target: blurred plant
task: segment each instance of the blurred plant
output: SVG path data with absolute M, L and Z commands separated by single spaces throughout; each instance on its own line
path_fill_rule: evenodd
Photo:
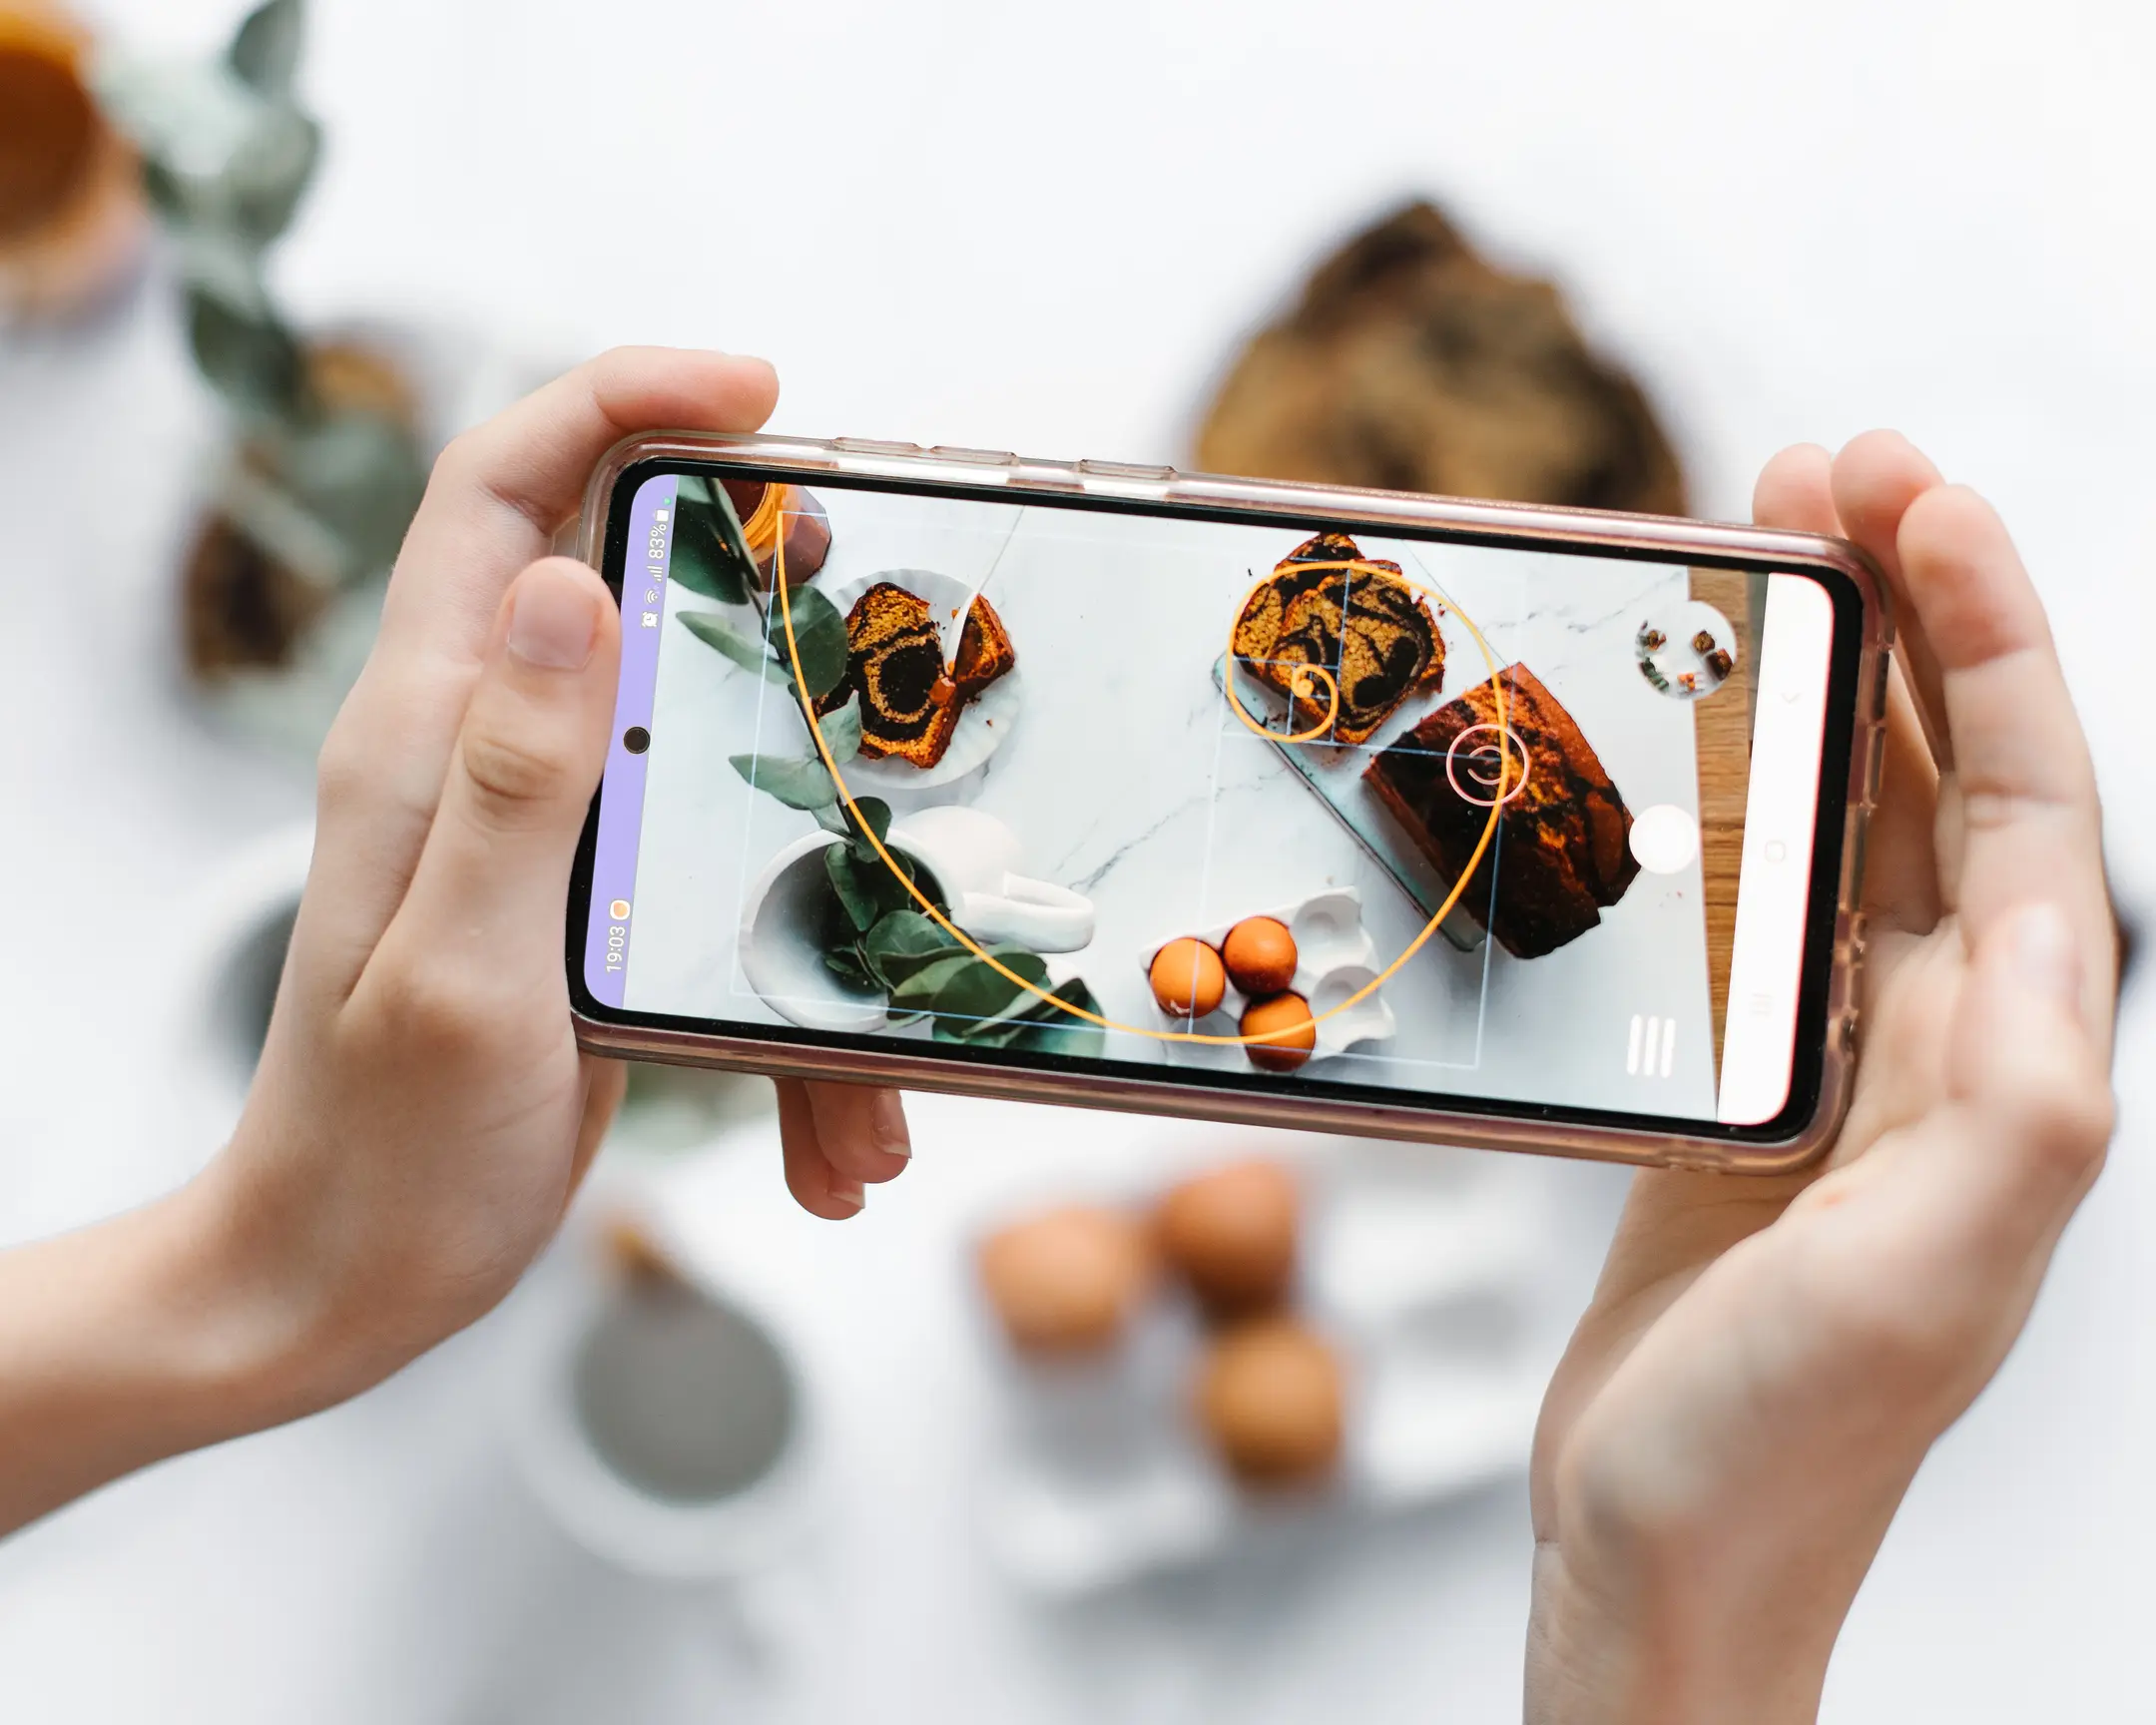
M 285 663 L 296 639 L 335 593 L 380 575 L 392 562 L 423 491 L 427 467 L 413 389 L 392 359 L 353 343 L 310 341 L 295 331 L 272 297 L 265 275 L 268 252 L 288 230 L 315 175 L 323 135 L 293 93 L 305 22 L 302 0 L 270 0 L 247 17 L 224 56 L 187 64 L 127 56 L 109 57 L 98 77 L 100 101 L 141 153 L 144 188 L 176 251 L 189 339 L 197 365 L 232 415 L 238 445 L 190 567 L 190 656 L 199 671 Z
M 826 968 L 851 990 L 885 996 L 895 1021 L 930 1016 L 935 1039 L 977 1048 L 1011 1047 L 1071 1055 L 1098 1053 L 1105 1034 L 1010 978 L 1020 975 L 1035 988 L 1049 987 L 1046 961 L 1023 946 L 997 945 L 985 949 L 1011 976 L 984 961 L 918 908 L 909 881 L 946 917 L 950 908 L 941 887 L 919 861 L 888 845 L 892 809 L 876 797 L 844 799 L 822 757 L 808 752 L 794 758 L 742 753 L 729 761 L 746 782 L 788 807 L 808 813 L 838 841 L 822 852 L 828 889 L 814 935 Z M 833 766 L 856 759 L 862 735 L 857 692 L 833 712 L 815 718 L 813 705 L 839 686 L 848 668 L 846 621 L 821 591 L 809 585 L 790 589 L 789 603 L 800 681 L 765 609 L 745 530 L 722 483 L 685 475 L 677 487 L 671 580 L 746 615 L 738 621 L 723 612 L 683 612 L 679 618 L 692 635 L 736 664 L 788 692 L 808 722 L 818 727 Z M 1097 1014 L 1099 1003 L 1083 979 L 1073 978 L 1049 990 L 1056 999 Z

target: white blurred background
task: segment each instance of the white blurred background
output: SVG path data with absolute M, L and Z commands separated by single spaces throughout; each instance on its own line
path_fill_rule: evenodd
M 303 81 L 330 153 L 277 280 L 304 315 L 425 318 L 550 365 L 618 340 L 706 344 L 770 355 L 786 381 L 778 428 L 1147 461 L 1184 456 L 1196 411 L 1244 330 L 1279 307 L 1314 258 L 1409 194 L 1435 198 L 1498 260 L 1555 277 L 1593 339 L 1639 372 L 1682 443 L 1701 514 L 1742 516 L 1754 471 L 1777 447 L 1893 423 L 2002 506 L 2044 591 L 2099 762 L 2120 894 L 2137 907 L 2156 896 L 2146 697 L 2156 539 L 2156 13 L 2116 3 L 1880 0 L 1441 3 L 745 6 L 732 0 L 318 0 Z M 814 1630 L 782 1677 L 759 1676 L 696 1599 L 590 1571 L 504 1478 L 484 1392 L 495 1332 L 487 1325 L 347 1411 L 154 1470 L 0 1547 L 0 1717 L 41 1721 L 972 1720 L 1488 1719 L 1516 1714 L 1530 1544 L 1520 1477 L 1274 1569 L 1054 1611 L 1017 1598 L 984 1561 L 966 1515 L 967 1422 L 979 1411 L 955 1241 L 1007 1156 L 973 1111 L 921 1109 L 918 1166 L 844 1231 L 768 1214 L 829 1363 L 833 1438 Z M 0 1240 L 71 1225 L 158 1189 L 202 1154 L 169 1094 L 173 994 L 203 901 L 237 850 L 307 812 L 305 772 L 230 745 L 187 712 L 171 664 L 171 566 L 215 412 L 188 367 L 168 294 L 156 280 L 107 320 L 57 337 L 0 339 L 1 891 L 20 929 L 0 1020 Z M 1832 1721 L 2143 1717 L 2156 1515 L 2156 1176 L 2149 1167 L 2153 1029 L 2144 989 L 2121 1041 L 2119 1141 L 2006 1371 L 1922 1472 L 1843 1637 L 1825 1708 Z M 1552 1350 L 1592 1278 L 1622 1177 L 1555 1164 L 1543 1280 Z M 236 15 L 217 0 L 103 0 L 92 20 L 132 44 L 212 49 Z M 1107 1118 L 1053 1128 L 1028 1155 L 1058 1167 L 1148 1131 Z

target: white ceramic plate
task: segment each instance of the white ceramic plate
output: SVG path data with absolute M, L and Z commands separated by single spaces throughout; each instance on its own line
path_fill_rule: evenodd
M 1014 730 L 1022 698 L 1021 671 L 1015 667 L 964 708 L 944 757 L 932 768 L 922 769 L 892 757 L 874 761 L 862 755 L 844 766 L 842 776 L 853 794 L 900 795 L 948 786 L 981 768 Z M 928 570 L 897 569 L 850 577 L 819 588 L 843 616 L 874 585 L 887 581 L 927 601 L 932 613 L 949 614 L 966 602 L 967 585 L 955 578 Z M 1021 663 L 1026 649 L 1013 638 Z
M 982 1474 L 984 1535 L 1002 1567 L 1028 1588 L 1061 1598 L 1092 1594 L 1163 1569 L 1232 1564 L 1253 1539 L 1284 1518 L 1353 1526 L 1471 1490 L 1524 1466 L 1547 1374 L 1531 1334 L 1532 1268 L 1543 1216 L 1542 1170 L 1530 1161 L 1472 1152 L 1309 1137 L 1284 1156 L 1304 1187 L 1306 1223 L 1297 1310 L 1342 1349 L 1349 1385 L 1346 1447 L 1338 1474 L 1324 1489 L 1277 1498 L 1241 1491 L 1204 1446 L 1187 1409 L 1205 1333 L 1182 1295 L 1156 1298 L 1112 1353 L 1079 1363 L 1039 1363 L 1014 1354 L 998 1334 L 989 1337 L 1005 1408 Z M 1141 1208 L 1158 1198 L 1157 1184 L 1089 1191 L 1087 1199 Z

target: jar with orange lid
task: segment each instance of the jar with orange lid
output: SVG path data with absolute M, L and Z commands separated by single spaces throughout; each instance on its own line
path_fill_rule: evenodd
M 88 38 L 78 25 L 43 0 L 0 0 L 0 322 L 58 317 L 92 307 L 133 272 L 147 233 L 146 209 L 134 154 L 102 117 L 87 85 Z
M 789 587 L 800 585 L 821 570 L 832 539 L 824 507 L 805 488 L 791 483 L 730 479 L 723 482 L 739 517 L 765 587 L 770 586 L 782 542 Z

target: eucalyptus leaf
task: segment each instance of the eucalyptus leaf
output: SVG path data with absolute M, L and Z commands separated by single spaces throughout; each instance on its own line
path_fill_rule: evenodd
M 267 308 L 250 307 L 191 281 L 185 293 L 190 342 L 200 369 L 215 388 L 244 413 L 278 416 L 293 412 L 302 395 L 304 368 L 300 346 L 291 332 Z
M 1046 963 L 1039 955 L 1015 947 L 995 947 L 988 950 L 1012 976 L 969 954 L 957 967 L 942 975 L 926 1007 L 937 1016 L 939 1034 L 948 1022 L 955 1033 L 962 1033 L 963 1021 L 994 1019 L 1024 992 L 1012 974 L 1038 986 L 1047 983 Z M 914 984 L 943 970 L 942 964 L 933 964 L 913 979 Z
M 876 797 L 855 798 L 851 812 L 878 842 L 887 846 L 892 814 L 888 804 Z M 851 848 L 855 856 L 863 860 L 876 860 L 876 851 L 857 830 L 852 835 Z
M 193 211 L 191 189 L 187 181 L 158 159 L 145 157 L 141 165 L 142 184 L 152 210 L 167 223 L 187 220 Z
M 863 935 L 876 924 L 883 911 L 873 874 L 863 878 L 864 870 L 843 845 L 833 844 L 824 851 L 823 857 L 827 877 L 855 932 Z
M 227 223 L 258 250 L 284 235 L 313 179 L 320 155 L 321 131 L 315 122 L 288 105 L 270 104 L 236 154 L 214 189 L 215 204 Z
M 744 668 L 755 672 L 777 686 L 791 689 L 791 680 L 783 670 L 768 658 L 760 642 L 735 627 L 717 614 L 698 612 L 680 613 L 682 624 L 698 639 Z
M 833 762 L 841 765 L 854 759 L 858 754 L 862 733 L 862 723 L 857 692 L 850 695 L 843 707 L 817 719 L 817 728 Z M 887 807 L 885 813 L 885 829 L 888 825 Z
M 842 946 L 823 954 L 823 960 L 826 968 L 848 986 L 864 992 L 883 992 L 883 983 L 862 962 L 854 949 L 849 946 Z
M 822 698 L 842 682 L 847 671 L 848 647 L 845 620 L 824 594 L 813 587 L 806 586 L 791 590 L 782 612 L 780 602 L 772 606 L 770 626 L 774 655 L 784 664 L 792 665 L 786 638 L 786 619 L 790 615 L 805 693 L 810 701 Z
M 887 913 L 874 924 L 862 942 L 866 957 L 894 987 L 910 979 L 926 966 L 963 951 L 957 942 L 932 920 L 917 910 L 903 909 Z
M 917 866 L 912 860 L 894 853 L 895 869 L 871 852 L 864 858 L 848 846 L 832 846 L 825 862 L 835 886 L 841 874 L 848 883 L 846 891 L 868 909 L 868 919 L 855 924 L 863 931 L 881 916 L 911 907 L 914 901 L 908 886 Z
M 304 7 L 301 0 L 268 0 L 243 22 L 228 52 L 228 65 L 250 86 L 267 97 L 279 98 L 289 95 L 303 44 L 304 28 Z
M 426 488 L 427 468 L 423 453 L 406 427 L 376 413 L 337 414 L 266 441 L 279 482 L 345 543 L 352 566 L 365 573 L 391 566 Z
M 183 63 L 119 50 L 100 57 L 96 71 L 96 95 L 105 114 L 147 160 L 155 162 L 173 179 L 191 185 L 215 184 L 225 174 L 262 120 L 265 100 L 223 61 Z
M 962 970 L 980 963 L 970 952 L 960 950 L 942 958 L 929 960 L 895 985 L 890 993 L 893 1007 L 916 1012 L 931 1010 L 942 988 Z
M 746 541 L 723 486 L 692 475 L 678 480 L 670 578 L 697 593 L 730 605 L 750 605 L 757 572 L 748 556 Z
M 1015 1049 L 1079 1058 L 1098 1056 L 1106 1044 L 1105 1028 L 1073 1017 L 1042 1002 L 1036 1002 L 1035 1010 L 1027 1015 L 1017 1032 L 1006 1045 Z M 1099 1014 L 1101 1005 L 1082 978 L 1072 978 L 1052 991 L 1056 997 L 1084 1010 Z
M 730 764 L 753 788 L 765 792 L 789 808 L 811 812 L 835 802 L 835 786 L 820 762 L 777 759 L 750 754 L 730 756 Z
M 974 1020 L 959 1027 L 957 1035 L 968 1044 L 1001 1046 L 1012 1041 L 1034 1022 L 1051 1023 L 1074 1022 L 1049 1000 L 1029 991 L 1018 991 L 1001 1010 L 992 1015 Z M 1049 991 L 1060 999 L 1062 989 Z M 1075 984 L 1081 991 L 1085 986 L 1081 980 Z
M 852 830 L 841 807 L 834 803 L 811 811 L 818 825 L 823 831 L 841 839 L 851 840 Z

